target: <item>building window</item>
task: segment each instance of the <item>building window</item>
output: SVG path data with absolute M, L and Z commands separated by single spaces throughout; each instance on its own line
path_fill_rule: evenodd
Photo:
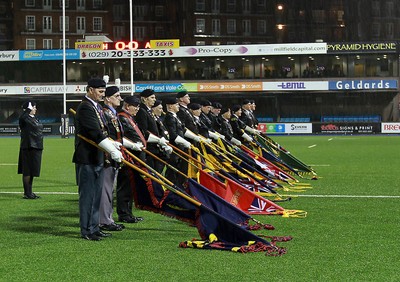
M 392 23 L 386 23 L 386 38 L 389 39 L 393 39 L 394 37 L 394 24 Z
M 50 16 L 44 16 L 43 19 L 43 32 L 47 33 L 51 33 L 52 31 L 52 17 Z
M 26 30 L 29 31 L 35 31 L 35 16 L 26 16 Z
M 65 31 L 69 31 L 69 16 L 65 16 Z M 59 23 L 60 29 L 60 31 L 63 31 L 63 17 L 61 16 L 59 17 L 60 25 Z
M 394 3 L 390 1 L 388 2 L 386 2 L 386 17 L 394 17 L 394 12 L 395 10 Z
M 162 27 L 156 27 L 155 30 L 155 35 L 157 38 L 161 38 L 165 37 L 165 32 L 164 27 L 160 26 Z
M 196 19 L 196 33 L 205 33 L 205 19 Z
M 123 5 L 113 5 L 113 16 L 114 20 L 120 20 L 124 19 L 125 15 L 125 6 Z
M 266 25 L 266 21 L 264 20 L 257 20 L 257 34 L 261 35 L 265 35 L 267 31 Z
M 380 35 L 380 23 L 372 23 L 371 30 L 372 28 L 372 35 L 376 38 L 378 38 Z
M 43 49 L 52 49 L 52 39 L 43 39 Z
M 25 6 L 28 7 L 34 7 L 35 5 L 35 0 L 25 0 Z
M 143 18 L 145 14 L 145 6 L 141 5 L 137 5 L 139 6 L 134 6 L 134 16 L 137 18 Z
M 212 19 L 212 34 L 215 35 L 220 35 L 221 31 L 220 20 L 218 19 Z
M 249 20 L 243 20 L 242 25 L 243 34 L 244 36 L 248 36 L 251 35 L 251 21 Z
M 377 17 L 381 16 L 380 15 L 380 2 L 378 1 L 372 1 L 371 6 L 372 4 L 372 10 L 371 12 L 372 16 Z
M 65 0 L 65 7 L 68 8 L 69 6 L 69 0 Z M 63 0 L 60 0 L 59 3 L 60 8 L 64 7 L 62 6 L 63 4 Z
M 158 17 L 163 17 L 164 15 L 164 7 L 162 6 L 156 6 L 155 9 L 155 16 Z
M 211 9 L 213 13 L 218 13 L 220 10 L 220 0 L 212 0 L 211 5 Z
M 69 49 L 69 39 L 66 39 L 65 41 L 66 45 L 66 49 Z M 61 38 L 60 43 L 60 49 L 63 49 L 63 41 Z
M 77 0 L 77 4 L 75 5 L 77 5 L 77 9 L 80 10 L 84 10 L 85 8 L 85 0 Z
M 26 49 L 28 50 L 32 50 L 36 49 L 36 40 L 34 39 L 26 39 Z
M 43 9 L 51 9 L 52 7 L 52 0 L 43 0 Z
M 123 26 L 113 26 L 113 36 L 115 40 L 119 40 L 123 39 L 126 35 L 125 31 L 125 27 Z
M 140 41 L 144 39 L 146 32 L 146 31 L 145 27 L 134 27 L 134 38 L 138 41 Z
M 228 12 L 232 12 L 236 10 L 236 0 L 227 0 L 227 10 Z
M 326 18 L 325 11 L 323 10 L 313 10 L 312 13 L 313 19 L 314 17 L 314 22 L 317 23 L 324 23 L 326 22 Z
M 242 8 L 244 13 L 250 13 L 251 11 L 251 0 L 242 0 Z
M 258 0 L 257 3 L 258 6 L 264 8 L 266 7 L 266 0 Z
M 86 27 L 86 18 L 84 17 L 77 17 L 76 22 L 77 20 L 77 25 L 76 23 L 77 29 L 77 33 L 81 34 L 84 33 L 85 33 Z
M 100 17 L 93 17 L 93 31 L 98 32 L 103 30 L 102 25 L 102 18 Z
M 102 5 L 102 0 L 93 0 L 93 8 L 97 9 L 102 8 L 102 7 L 103 3 Z
M 235 34 L 236 32 L 236 20 L 234 19 L 228 19 L 227 22 L 227 33 L 230 34 Z
M 205 0 L 196 0 L 196 11 L 205 11 Z

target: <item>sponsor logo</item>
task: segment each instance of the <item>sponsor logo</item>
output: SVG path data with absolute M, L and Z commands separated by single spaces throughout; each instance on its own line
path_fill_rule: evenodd
M 283 89 L 306 89 L 305 84 L 304 82 L 281 82 L 283 83 L 276 85 L 279 87 Z
M 345 90 L 378 89 L 397 89 L 397 81 L 395 80 L 352 80 L 344 81 L 340 80 L 335 82 L 330 81 L 329 84 L 329 89 L 332 90 L 332 89 L 337 90 Z
M 382 123 L 382 130 L 381 128 L 382 133 L 400 133 L 400 123 Z

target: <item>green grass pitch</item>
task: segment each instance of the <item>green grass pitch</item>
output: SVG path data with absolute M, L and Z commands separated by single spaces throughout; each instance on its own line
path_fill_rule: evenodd
M 98 242 L 85 241 L 79 238 L 78 198 L 72 161 L 73 138 L 46 137 L 41 176 L 34 181 L 34 191 L 42 198 L 37 200 L 23 200 L 21 176 L 16 174 L 19 145 L 19 137 L 0 137 L 0 244 L 1 248 L 0 281 L 269 281 L 400 281 L 400 253 L 399 233 L 400 221 L 400 205 L 399 172 L 400 167 L 399 136 L 373 136 L 278 136 L 273 138 L 306 164 L 312 165 L 320 177 L 317 181 L 301 181 L 311 183 L 314 188 L 295 195 L 291 201 L 280 203 L 284 208 L 305 210 L 309 215 L 305 218 L 285 218 L 274 216 L 256 216 L 260 221 L 274 225 L 275 231 L 260 231 L 260 235 L 293 236 L 293 241 L 277 244 L 288 248 L 288 253 L 281 257 L 268 257 L 261 253 L 242 254 L 222 251 L 210 251 L 178 248 L 179 242 L 199 237 L 196 229 L 177 220 L 141 210 L 135 210 L 135 215 L 145 217 L 144 221 L 137 224 L 130 224 L 123 232 L 114 232 L 112 237 Z

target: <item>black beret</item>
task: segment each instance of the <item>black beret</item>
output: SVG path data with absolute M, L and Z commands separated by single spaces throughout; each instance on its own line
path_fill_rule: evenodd
M 164 99 L 165 104 L 174 104 L 178 103 L 178 102 L 177 98 L 173 97 L 168 97 Z
M 229 111 L 231 109 L 229 108 L 222 108 L 220 112 L 220 116 L 221 115 Z
M 144 90 L 140 93 L 141 98 L 142 97 L 148 97 L 152 95 L 154 95 L 154 90 L 150 89 L 146 89 Z
M 186 91 L 181 91 L 177 93 L 176 98 L 181 98 L 188 94 L 188 92 Z
M 118 92 L 119 92 L 119 88 L 116 86 L 111 86 L 107 87 L 105 92 L 105 96 L 108 97 L 112 96 Z
M 153 108 L 158 106 L 161 105 L 162 101 L 160 100 L 156 100 L 153 106 L 151 107 Z
M 241 109 L 241 106 L 239 105 L 233 105 L 235 106 L 231 106 L 233 107 L 231 108 L 233 113 L 236 112 Z
M 242 105 L 251 104 L 251 100 L 248 99 L 244 99 L 246 100 L 243 100 Z
M 212 107 L 218 109 L 222 109 L 222 104 L 218 102 L 214 102 L 212 105 Z
M 202 106 L 211 106 L 212 104 L 210 101 L 206 100 L 201 100 L 200 103 Z
M 106 83 L 103 79 L 99 78 L 90 78 L 88 82 L 88 86 L 94 88 L 104 88 L 106 87 Z
M 28 111 L 26 110 L 30 111 L 32 110 L 35 105 L 36 107 L 36 103 L 32 101 L 27 101 L 22 105 L 22 109 L 25 111 Z
M 197 103 L 190 103 L 189 105 L 188 103 L 188 108 L 192 110 L 197 110 L 201 108 L 201 105 Z
M 140 99 L 138 97 L 134 96 L 128 96 L 124 98 L 124 102 L 131 105 L 135 105 L 136 106 L 140 104 Z

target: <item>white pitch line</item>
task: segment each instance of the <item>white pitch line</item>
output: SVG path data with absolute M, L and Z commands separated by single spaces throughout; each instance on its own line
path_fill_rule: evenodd
M 329 138 L 328 141 L 332 141 L 333 139 L 334 138 Z
M 45 192 L 35 191 L 35 193 L 40 194 L 57 195 L 78 195 L 78 192 Z M 4 191 L 0 191 L 0 194 L 23 194 L 23 191 L 19 192 L 14 192 L 8 191 L 10 192 Z
M 0 163 L 0 166 L 15 166 L 18 164 L 14 163 L 16 164 L 12 163 Z
M 311 167 L 330 167 L 330 164 L 310 164 Z
M 315 144 L 308 146 L 308 148 L 312 148 L 318 146 Z
M 391 199 L 395 199 L 400 198 L 400 196 L 388 195 L 387 196 L 383 195 L 284 195 L 287 196 L 299 197 L 318 198 L 374 198 Z

